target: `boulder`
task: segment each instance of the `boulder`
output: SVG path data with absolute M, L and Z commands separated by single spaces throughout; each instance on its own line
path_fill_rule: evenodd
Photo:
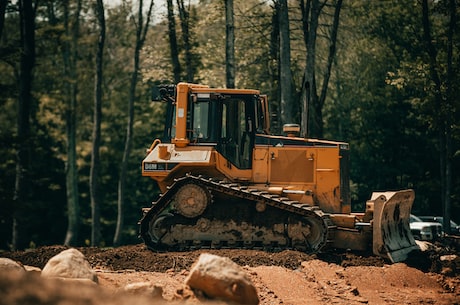
M 0 271 L 1 273 L 12 272 L 25 273 L 26 271 L 24 267 L 19 263 L 11 259 L 7 258 L 0 258 Z
M 247 275 L 241 267 L 228 258 L 210 254 L 204 252 L 192 266 L 190 273 L 184 282 L 192 289 L 200 291 L 205 295 L 211 298 L 215 298 L 240 304 L 259 304 L 259 301 L 256 289 Z
M 76 249 L 71 248 L 63 251 L 50 259 L 42 270 L 41 275 L 44 277 L 54 277 L 84 279 L 88 279 L 96 283 L 99 281 L 96 274 L 92 269 L 89 263 L 81 252 Z

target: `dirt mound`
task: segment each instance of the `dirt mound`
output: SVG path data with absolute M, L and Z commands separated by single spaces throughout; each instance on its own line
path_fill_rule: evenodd
M 78 248 L 86 257 L 99 276 L 99 289 L 104 289 L 105 293 L 100 293 L 92 288 L 82 288 L 88 295 L 85 301 L 92 300 L 87 304 L 118 304 L 120 299 L 129 302 L 125 297 L 113 298 L 113 293 L 120 293 L 125 285 L 141 282 L 149 282 L 162 287 L 163 293 L 160 304 L 176 302 L 191 304 L 203 304 L 204 299 L 186 287 L 184 281 L 192 265 L 202 253 L 209 253 L 230 258 L 246 270 L 257 289 L 261 305 L 278 304 L 302 305 L 307 304 L 452 304 L 460 304 L 460 280 L 459 271 L 454 263 L 442 262 L 441 256 L 452 253 L 444 251 L 430 251 L 413 255 L 407 263 L 391 264 L 379 257 L 364 253 L 340 252 L 332 252 L 310 255 L 296 251 L 269 252 L 254 250 L 228 249 L 207 249 L 185 252 L 156 253 L 146 249 L 143 244 L 112 248 L 102 248 L 86 247 Z M 14 301 L 24 299 L 24 295 L 37 301 L 33 304 L 60 304 L 46 300 L 74 300 L 74 304 L 80 304 L 82 296 L 71 293 L 67 294 L 65 289 L 56 290 L 57 284 L 43 284 L 34 278 L 0 279 L 0 286 L 5 287 L 0 294 L 0 299 L 12 300 L 9 304 L 21 304 Z M 27 265 L 42 268 L 50 258 L 68 248 L 63 246 L 49 246 L 31 250 L 0 253 L 0 257 L 7 257 Z M 54 298 L 42 296 L 55 294 Z M 144 301 L 134 301 L 142 305 Z
M 129 270 L 155 272 L 164 272 L 168 270 L 188 270 L 201 253 L 210 253 L 230 258 L 239 265 L 255 267 L 260 266 L 278 266 L 293 270 L 299 268 L 301 262 L 318 259 L 345 266 L 383 266 L 386 262 L 381 258 L 370 255 L 359 255 L 354 253 L 340 252 L 310 255 L 302 252 L 287 250 L 279 252 L 270 252 L 255 250 L 233 249 L 204 249 L 186 252 L 153 252 L 147 249 L 143 244 L 112 248 L 82 247 L 77 249 L 85 255 L 93 268 L 116 270 Z M 47 246 L 31 250 L 1 253 L 0 255 L 21 262 L 26 265 L 42 268 L 50 258 L 68 248 L 64 246 Z

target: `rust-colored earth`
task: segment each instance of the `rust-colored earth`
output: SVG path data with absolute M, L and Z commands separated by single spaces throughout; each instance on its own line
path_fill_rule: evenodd
M 0 304 L 150 304 L 210 304 L 204 296 L 191 290 L 183 283 L 191 266 L 201 253 L 205 252 L 228 257 L 245 269 L 257 289 L 261 305 L 276 304 L 292 305 L 319 304 L 460 304 L 460 272 L 454 263 L 447 263 L 439 260 L 443 253 L 426 253 L 414 257 L 407 263 L 390 264 L 383 259 L 370 255 L 345 252 L 310 255 L 295 251 L 269 252 L 254 250 L 223 249 L 217 250 L 201 250 L 185 252 L 156 253 L 146 249 L 143 244 L 113 248 L 77 248 L 85 255 L 98 276 L 99 285 L 75 284 L 69 285 L 61 281 L 43 280 L 37 275 L 19 276 L 0 274 Z M 61 246 L 49 246 L 32 250 L 15 252 L 0 252 L 0 257 L 8 257 L 25 265 L 43 268 L 49 258 L 68 248 Z M 149 283 L 162 288 L 162 297 L 157 298 L 128 294 L 122 290 L 126 285 L 140 282 Z M 222 301 L 213 301 L 213 304 L 227 304 Z

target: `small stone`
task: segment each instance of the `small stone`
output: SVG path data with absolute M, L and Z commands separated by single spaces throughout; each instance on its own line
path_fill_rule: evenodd
M 152 283 L 148 282 L 136 282 L 138 283 L 133 283 L 129 284 L 124 287 L 124 291 L 127 292 L 138 295 L 139 294 L 141 294 L 149 296 L 156 298 L 162 298 L 163 290 L 164 289 L 160 286 L 154 285 Z

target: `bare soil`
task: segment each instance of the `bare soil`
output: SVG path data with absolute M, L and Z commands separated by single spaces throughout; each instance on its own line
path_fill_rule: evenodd
M 309 304 L 460 304 L 460 272 L 454 264 L 447 265 L 439 259 L 444 252 L 426 252 L 414 256 L 406 263 L 391 264 L 383 259 L 372 255 L 346 252 L 339 252 L 311 255 L 296 251 L 268 252 L 256 250 L 224 249 L 212 249 L 183 252 L 156 253 L 146 249 L 142 244 L 112 248 L 77 248 L 85 255 L 98 276 L 99 285 L 86 285 L 69 287 L 62 282 L 45 282 L 37 276 L 18 277 L 0 274 L 0 304 L 130 304 L 210 304 L 205 296 L 191 290 L 184 283 L 189 270 L 200 254 L 205 252 L 228 257 L 241 266 L 249 275 L 258 292 L 261 305 L 278 304 L 302 305 Z M 47 246 L 32 250 L 13 252 L 0 252 L 0 257 L 8 257 L 25 265 L 43 268 L 49 258 L 68 248 L 61 246 Z M 122 291 L 126 284 L 147 282 L 162 289 L 161 298 L 156 298 L 128 294 Z M 213 304 L 227 304 L 222 301 L 213 301 Z

